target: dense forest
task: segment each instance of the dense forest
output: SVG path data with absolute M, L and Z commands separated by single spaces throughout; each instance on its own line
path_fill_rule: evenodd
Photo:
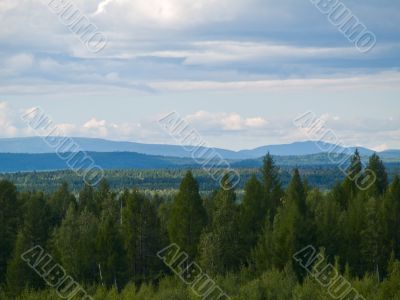
M 197 166 L 192 168 L 184 167 L 179 168 L 143 170 L 139 169 L 129 169 L 105 170 L 105 174 L 110 190 L 117 193 L 125 189 L 137 188 L 144 192 L 172 193 L 178 190 L 181 182 L 185 175 L 187 170 L 191 170 L 198 183 L 201 193 L 208 193 L 218 188 L 219 184 L 208 172 Z M 71 170 L 61 170 L 57 171 L 33 172 L 0 173 L 0 179 L 12 181 L 20 192 L 38 190 L 48 193 L 54 193 L 64 183 L 68 183 L 69 188 L 72 193 L 77 196 L 82 186 L 82 176 Z M 283 188 L 287 187 L 291 180 L 292 172 L 294 168 L 298 169 L 301 175 L 307 179 L 308 184 L 323 191 L 329 190 L 338 182 L 343 180 L 345 176 L 344 172 L 339 171 L 337 165 L 333 164 L 324 164 L 318 165 L 312 164 L 304 165 L 292 163 L 288 165 L 279 164 L 277 157 L 272 157 L 279 168 L 278 173 Z M 261 172 L 254 172 L 261 167 L 255 166 L 249 168 L 245 168 L 239 167 L 234 169 L 240 174 L 241 179 L 240 183 L 235 187 L 240 199 L 246 183 L 254 174 L 261 182 L 262 178 Z M 386 162 L 384 165 L 391 181 L 396 174 L 400 174 L 400 163 L 390 163 Z
M 157 299 L 245 299 L 400 299 L 400 179 L 398 175 L 389 176 L 381 159 L 375 154 L 370 157 L 367 168 L 375 173 L 377 178 L 367 190 L 360 190 L 353 179 L 355 174 L 364 174 L 360 156 L 356 150 L 348 169 L 348 175 L 330 189 L 322 191 L 311 183 L 306 175 L 297 169 L 291 171 L 287 184 L 282 181 L 282 172 L 269 154 L 264 157 L 262 169 L 246 177 L 242 196 L 238 201 L 237 192 L 231 185 L 227 175 L 212 193 L 201 193 L 195 172 L 187 171 L 176 193 L 165 195 L 161 193 L 148 194 L 138 189 L 113 190 L 105 179 L 95 188 L 83 185 L 78 194 L 73 193 L 67 183 L 60 184 L 56 191 L 20 190 L 9 180 L 0 180 L 0 299 L 39 300 L 58 299 L 58 291 L 45 257 L 59 264 L 75 282 L 80 284 L 88 294 L 74 296 L 70 299 Z M 192 271 L 193 262 L 219 287 L 208 293 L 199 293 L 194 287 L 198 282 Z M 176 246 L 183 255 L 182 261 L 172 253 Z

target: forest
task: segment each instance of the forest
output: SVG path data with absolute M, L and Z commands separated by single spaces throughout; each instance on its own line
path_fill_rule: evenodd
M 400 174 L 389 175 L 379 155 L 373 154 L 364 168 L 357 150 L 352 157 L 345 176 L 341 176 L 339 168 L 336 183 L 328 189 L 321 189 L 308 180 L 307 174 L 296 168 L 288 172 L 287 182 L 283 182 L 282 173 L 270 154 L 266 154 L 261 169 L 254 169 L 243 179 L 243 195 L 238 198 L 238 191 L 231 185 L 227 174 L 223 179 L 221 185 L 206 193 L 201 193 L 196 172 L 186 171 L 177 191 L 172 193 L 148 193 L 135 187 L 122 189 L 112 188 L 106 178 L 96 187 L 83 185 L 76 194 L 67 183 L 60 183 L 55 191 L 37 188 L 19 190 L 11 178 L 0 180 L 0 299 L 36 300 L 61 299 L 157 300 L 232 299 L 254 300 L 263 299 L 400 299 Z M 364 176 L 366 168 L 376 174 L 376 180 L 366 189 L 360 189 L 354 179 L 355 173 Z M 64 276 L 63 282 L 53 271 L 58 268 Z M 210 280 L 202 285 L 204 277 Z

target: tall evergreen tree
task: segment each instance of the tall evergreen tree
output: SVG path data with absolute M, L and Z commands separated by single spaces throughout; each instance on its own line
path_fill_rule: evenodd
M 99 281 L 108 287 L 115 286 L 117 289 L 122 287 L 126 282 L 125 270 L 126 260 L 119 223 L 115 221 L 115 217 L 109 212 L 111 211 L 104 210 L 100 221 L 96 238 L 96 252 L 99 275 Z
M 228 175 L 225 175 L 222 181 L 222 186 L 218 191 L 215 198 L 213 217 L 210 231 L 203 234 L 200 243 L 200 262 L 202 267 L 211 274 L 223 274 L 229 271 L 237 269 L 241 260 L 244 256 L 240 246 L 239 227 L 239 212 L 236 203 L 236 195 L 234 190 L 230 183 Z
M 261 184 L 257 179 L 254 174 L 246 184 L 244 191 L 244 197 L 242 203 L 240 207 L 240 225 L 239 227 L 241 239 L 241 243 L 245 251 L 245 256 L 247 257 L 251 250 L 256 244 L 259 236 L 265 223 L 266 217 L 264 209 L 264 193 L 263 188 Z
M 364 261 L 365 256 L 361 255 L 362 236 L 361 232 L 367 227 L 366 212 L 366 202 L 367 202 L 365 193 L 359 193 L 356 197 L 351 199 L 349 205 L 348 209 L 345 213 L 343 220 L 343 224 L 341 228 L 343 237 L 343 243 L 341 247 L 342 252 L 340 256 L 350 267 L 350 271 L 355 275 L 361 276 L 365 260 Z
M 89 185 L 85 184 L 79 193 L 79 199 L 78 206 L 80 211 L 86 210 L 96 215 L 98 215 L 100 210 L 99 207 L 98 203 L 96 203 L 95 198 L 95 193 L 93 187 Z
M 374 176 L 375 180 L 371 186 L 370 187 L 368 192 L 372 195 L 375 196 L 379 196 L 384 194 L 387 188 L 388 184 L 388 176 L 386 172 L 385 167 L 382 161 L 379 156 L 375 153 L 369 158 L 369 164 L 368 162 L 367 170 L 369 170 L 374 173 Z
M 344 189 L 347 203 L 353 198 L 356 196 L 359 190 L 359 187 L 357 186 L 357 182 L 361 182 L 362 172 L 362 164 L 360 155 L 358 149 L 356 149 L 354 154 L 352 155 L 350 159 L 350 163 L 346 171 L 346 177 L 343 184 Z
M 19 231 L 14 252 L 7 269 L 7 286 L 14 295 L 26 287 L 36 288 L 43 287 L 44 283 L 42 279 L 20 258 L 22 254 L 35 246 L 39 246 L 45 249 L 47 245 L 48 236 L 51 223 L 49 219 L 49 209 L 43 193 L 33 193 L 26 204 L 25 211 L 24 222 L 22 227 Z
M 283 269 L 287 263 L 291 263 L 293 254 L 307 246 L 312 244 L 311 227 L 310 221 L 307 217 L 308 210 L 307 209 L 306 197 L 303 184 L 298 170 L 295 169 L 290 183 L 287 189 L 284 204 L 279 210 L 274 221 L 272 240 L 273 254 L 272 261 L 274 266 Z M 305 274 L 304 269 L 295 264 L 294 269 L 299 276 L 303 276 Z
M 96 238 L 98 222 L 94 215 L 86 210 L 79 212 L 76 210 L 75 205 L 71 204 L 64 219 L 63 220 L 61 226 L 55 230 L 52 239 L 52 246 L 59 261 L 66 270 L 77 280 L 81 283 L 92 284 L 96 283 L 98 272 L 98 268 L 96 262 L 96 257 L 93 253 L 96 246 Z
M 197 255 L 197 251 L 200 235 L 206 224 L 206 213 L 199 192 L 199 188 L 197 183 L 192 174 L 192 172 L 188 171 L 182 181 L 177 195 L 174 200 L 171 215 L 169 222 L 168 229 L 170 241 L 177 244 L 193 258 Z
M 383 209 L 383 218 L 386 222 L 385 229 L 385 234 L 386 240 L 383 242 L 387 245 L 391 245 L 394 254 L 396 259 L 400 259 L 400 202 L 400 178 L 396 175 L 386 194 L 384 198 Z
M 10 258 L 14 247 L 17 235 L 18 218 L 19 206 L 17 200 L 17 194 L 16 187 L 12 183 L 7 181 L 1 180 L 0 183 L 0 285 L 4 282 L 5 278 L 7 262 Z
M 269 152 L 263 159 L 263 165 L 261 170 L 263 177 L 263 183 L 265 194 L 264 196 L 265 206 L 262 210 L 266 212 L 268 211 L 272 221 L 277 209 L 281 203 L 281 199 L 283 196 L 283 192 L 280 181 L 279 176 L 279 168 L 275 164 L 272 155 L 271 156 Z
M 49 205 L 51 210 L 52 218 L 52 222 L 54 226 L 58 226 L 61 222 L 65 215 L 68 209 L 71 204 L 76 205 L 76 200 L 74 196 L 70 193 L 68 185 L 65 181 L 56 192 L 50 197 L 49 201 Z
M 160 222 L 157 215 L 157 208 L 149 199 L 135 190 L 134 192 L 125 191 L 122 197 L 124 203 L 122 227 L 122 233 L 124 244 L 124 248 L 127 255 L 128 273 L 129 277 L 137 281 L 151 279 L 161 268 L 160 264 L 161 262 L 157 256 L 157 252 L 164 247 L 163 243 L 163 238 L 161 234 Z

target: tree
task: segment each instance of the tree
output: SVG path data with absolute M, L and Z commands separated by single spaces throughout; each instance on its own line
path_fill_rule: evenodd
M 52 222 L 54 226 L 58 226 L 61 222 L 65 215 L 70 205 L 71 204 L 76 205 L 76 200 L 74 196 L 69 192 L 69 188 L 67 183 L 65 181 L 58 190 L 50 197 L 49 201 L 49 205 L 51 210 L 52 216 Z
M 307 211 L 306 196 L 305 189 L 300 176 L 299 170 L 296 168 L 293 173 L 292 179 L 288 187 L 286 194 L 287 194 L 286 201 L 294 203 L 298 209 L 302 216 L 306 216 Z
M 161 262 L 157 256 L 157 252 L 163 248 L 163 238 L 161 232 L 160 222 L 157 215 L 157 208 L 151 201 L 138 191 L 134 190 L 133 192 L 125 191 L 121 200 L 124 204 L 123 212 L 122 233 L 125 251 L 127 256 L 128 272 L 128 276 L 136 281 L 141 281 L 151 279 L 160 269 Z
M 117 288 L 121 288 L 125 283 L 125 276 L 124 272 L 126 263 L 125 260 L 125 254 L 123 248 L 123 243 L 118 224 L 110 213 L 111 212 L 104 209 L 100 222 L 96 238 L 96 253 L 99 272 L 99 276 L 100 282 L 108 287 L 114 286 Z
M 308 216 L 308 211 L 306 201 L 306 197 L 303 184 L 300 177 L 299 171 L 295 169 L 290 183 L 287 189 L 283 207 L 279 208 L 273 225 L 272 242 L 273 255 L 272 260 L 274 266 L 278 268 L 283 269 L 287 263 L 291 263 L 293 254 L 307 246 L 312 244 L 311 225 Z M 296 264 L 294 269 L 298 276 L 303 276 L 305 273 L 303 269 Z
M 61 226 L 55 230 L 52 239 L 52 243 L 54 251 L 63 267 L 77 280 L 82 283 L 92 284 L 96 282 L 98 271 L 96 260 L 96 256 L 92 254 L 96 246 L 96 238 L 98 222 L 95 216 L 90 212 L 86 210 L 79 212 L 76 210 L 75 206 L 71 204 L 64 219 L 63 220 Z
M 179 245 L 180 248 L 186 252 L 193 258 L 197 255 L 197 249 L 201 233 L 206 224 L 206 213 L 202 203 L 202 200 L 199 193 L 199 187 L 191 172 L 188 171 L 182 181 L 177 195 L 174 200 L 170 219 L 169 221 L 168 230 L 170 241 Z
M 238 208 L 236 204 L 236 195 L 234 190 L 230 183 L 228 175 L 225 175 L 222 181 L 222 186 L 218 191 L 214 200 L 214 209 L 211 227 L 209 232 L 205 232 L 202 236 L 200 246 L 200 264 L 205 270 L 211 274 L 223 274 L 229 271 L 237 269 L 243 256 L 240 246 L 239 239 Z
M 80 211 L 86 210 L 94 214 L 94 215 L 98 215 L 100 210 L 99 207 L 98 203 L 96 203 L 94 195 L 94 191 L 93 187 L 87 184 L 85 184 L 79 193 L 79 199 L 78 206 Z
M 18 218 L 19 206 L 17 200 L 17 193 L 16 188 L 11 182 L 2 180 L 0 182 L 0 271 L 0 285 L 4 282 L 5 278 L 7 262 L 10 258 L 14 247 L 17 235 Z
M 49 209 L 43 194 L 41 193 L 34 193 L 30 197 L 26 204 L 23 226 L 18 233 L 14 252 L 7 269 L 7 285 L 11 292 L 15 295 L 25 287 L 39 288 L 43 286 L 44 282 L 21 258 L 21 254 L 38 245 L 44 249 L 47 245 L 48 233 L 51 224 L 49 218 Z
M 351 272 L 356 275 L 361 276 L 365 261 L 364 260 L 365 256 L 361 255 L 360 248 L 362 244 L 362 237 L 361 232 L 367 227 L 366 216 L 366 199 L 364 193 L 359 193 L 358 196 L 350 200 L 349 206 L 344 216 L 341 229 L 343 238 L 343 244 L 341 247 L 341 256 L 345 262 L 349 264 Z M 358 244 L 358 247 L 353 246 Z
M 257 179 L 254 174 L 250 179 L 245 185 L 244 196 L 243 201 L 240 207 L 240 225 L 239 227 L 242 245 L 246 253 L 245 256 L 247 257 L 251 250 L 256 244 L 259 236 L 265 223 L 266 217 L 266 213 L 264 209 L 264 197 L 263 188 L 261 184 Z
M 359 187 L 357 186 L 357 182 L 361 182 L 362 172 L 362 164 L 360 155 L 358 149 L 356 149 L 354 154 L 351 156 L 350 160 L 350 164 L 347 169 L 346 172 L 346 177 L 343 184 L 346 195 L 347 203 L 353 198 L 356 196 L 359 190 Z
M 271 156 L 269 152 L 263 159 L 263 165 L 261 170 L 263 177 L 263 183 L 265 195 L 265 206 L 263 210 L 266 214 L 268 210 L 272 221 L 279 206 L 280 206 L 283 193 L 279 177 L 279 169 L 274 163 L 272 155 Z
M 371 171 L 375 176 L 374 175 L 375 180 L 371 186 L 370 186 L 368 191 L 371 195 L 375 196 L 379 196 L 384 194 L 387 188 L 388 184 L 388 176 L 387 174 L 383 163 L 379 156 L 375 153 L 369 158 L 369 164 L 368 162 L 367 170 Z
M 396 175 L 393 180 L 384 198 L 383 205 L 383 218 L 386 222 L 385 223 L 385 234 L 386 240 L 384 241 L 385 245 L 392 245 L 392 251 L 396 254 L 395 259 L 400 259 L 400 202 L 400 178 Z

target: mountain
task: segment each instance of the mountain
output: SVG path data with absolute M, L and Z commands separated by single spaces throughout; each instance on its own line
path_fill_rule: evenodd
M 339 154 L 332 159 L 328 153 L 316 153 L 318 154 L 298 155 L 278 156 L 274 156 L 274 159 L 277 165 L 284 166 L 318 166 L 337 165 L 343 162 L 345 167 L 350 161 L 351 155 L 347 154 Z M 231 166 L 235 168 L 257 168 L 261 167 L 263 162 L 263 157 L 252 159 L 248 159 L 232 162 Z M 385 164 L 390 163 L 395 163 L 400 164 L 400 150 L 399 153 L 391 153 L 390 155 L 379 153 L 382 160 Z M 366 166 L 368 164 L 369 154 L 362 154 L 361 159 Z
M 184 158 L 160 156 L 149 155 L 131 152 L 86 152 L 87 155 L 92 158 L 96 165 L 100 166 L 103 170 L 121 170 L 132 169 L 147 170 L 197 168 L 203 167 L 190 158 Z M 69 169 L 67 162 L 62 159 L 55 153 L 39 153 L 35 154 L 13 153 L 0 153 L 0 173 L 30 172 L 33 171 L 48 171 L 65 170 Z M 313 167 L 317 168 L 331 166 L 335 166 L 335 163 L 330 160 L 327 153 L 319 153 L 307 155 L 274 156 L 275 163 L 282 167 Z M 262 164 L 262 157 L 254 159 L 236 160 L 230 160 L 230 166 L 234 168 L 259 168 Z M 382 157 L 385 164 L 392 164 L 398 168 L 400 167 L 400 152 L 398 158 L 393 158 L 393 152 L 391 157 Z M 364 162 L 368 162 L 368 156 L 363 155 L 362 158 Z M 63 156 L 75 155 L 78 153 L 64 153 Z M 346 156 L 342 153 L 341 157 Z
M 155 155 L 173 157 L 182 157 L 191 158 L 191 153 L 185 150 L 182 146 L 178 145 L 150 144 L 131 142 L 112 141 L 108 140 L 93 138 L 87 138 L 73 137 L 72 140 L 79 145 L 82 151 L 95 152 L 133 152 L 151 155 Z M 0 139 L 0 153 L 27 153 L 31 154 L 48 153 L 54 153 L 56 150 L 47 144 L 43 138 L 39 137 L 28 137 L 26 138 L 4 138 Z M 236 152 L 223 149 L 216 149 L 224 158 L 231 159 L 236 159 Z M 63 138 L 55 137 L 51 137 L 52 143 L 57 144 L 62 142 Z M 201 148 L 201 150 L 206 150 L 206 148 Z
M 317 141 L 305 141 L 303 142 L 296 142 L 289 144 L 273 145 L 260 147 L 250 150 L 243 150 L 238 152 L 244 157 L 251 158 L 258 158 L 264 155 L 269 152 L 273 155 L 286 156 L 309 155 L 332 151 L 333 152 L 354 153 L 356 147 L 349 147 L 347 148 L 328 143 Z M 365 148 L 361 147 L 357 147 L 361 155 L 370 155 L 375 151 Z
M 147 144 L 131 142 L 124 142 L 90 138 L 72 138 L 80 147 L 82 151 L 95 152 L 133 152 L 150 155 L 173 157 L 191 158 L 192 153 L 187 151 L 181 145 Z M 322 142 L 305 141 L 303 142 L 297 142 L 289 144 L 271 145 L 248 150 L 234 151 L 223 149 L 215 149 L 223 158 L 233 160 L 254 159 L 262 156 L 269 152 L 273 155 L 281 156 L 300 155 L 310 155 L 328 151 L 333 148 L 335 152 L 343 152 L 354 153 L 354 147 L 345 148 L 331 144 Z M 53 148 L 47 145 L 45 141 L 40 137 L 29 137 L 25 138 L 12 138 L 0 139 L 0 153 L 25 153 L 30 154 L 51 153 L 55 152 Z M 373 151 L 359 146 L 360 155 L 371 155 Z M 399 157 L 398 150 L 391 150 L 385 155 Z M 62 138 L 55 137 L 51 139 L 55 142 L 61 142 Z M 195 153 L 201 153 L 208 148 L 202 148 Z
M 114 152 L 110 153 L 102 152 L 87 152 L 86 154 L 93 159 L 94 163 L 104 169 L 110 170 L 113 169 L 161 169 L 191 167 L 195 166 L 196 164 L 192 159 L 186 158 L 182 158 L 155 156 L 129 152 Z M 0 153 L 0 173 L 20 172 L 39 171 L 47 171 L 64 170 L 68 169 L 67 162 L 60 158 L 57 154 L 53 153 L 27 154 L 21 153 Z M 69 153 L 65 153 L 63 156 L 68 157 Z M 72 155 L 76 155 L 78 153 L 72 153 Z

